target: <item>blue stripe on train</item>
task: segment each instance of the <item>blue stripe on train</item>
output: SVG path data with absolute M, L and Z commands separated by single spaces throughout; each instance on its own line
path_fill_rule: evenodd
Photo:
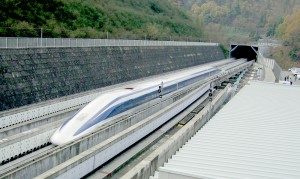
M 118 105 L 112 107 L 107 110 L 102 114 L 99 116 L 95 118 L 93 118 L 86 123 L 79 129 L 76 131 L 75 135 L 77 135 L 81 133 L 91 127 L 109 118 L 121 113 L 125 111 L 152 100 L 158 97 L 158 94 L 156 90 L 149 93 L 139 97 L 132 99 L 129 100 Z M 203 74 L 203 72 L 198 76 L 188 79 L 178 83 L 178 89 L 182 88 L 191 84 L 192 84 L 198 80 L 204 79 L 210 75 L 213 75 L 219 72 L 221 70 L 212 70 L 214 71 L 207 72 Z M 173 85 L 165 87 L 164 90 L 164 94 L 168 94 L 177 90 L 177 84 L 173 84 Z M 118 100 L 125 97 L 129 96 L 130 95 L 124 95 L 117 98 L 111 102 L 103 109 L 107 109 L 108 105 L 112 105 L 114 103 Z M 149 87 L 152 88 L 154 87 Z M 132 95 L 134 94 L 129 94 Z M 101 112 L 103 111 L 102 109 Z

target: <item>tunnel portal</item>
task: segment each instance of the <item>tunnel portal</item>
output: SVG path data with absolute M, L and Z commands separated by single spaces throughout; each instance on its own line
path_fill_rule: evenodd
M 258 46 L 246 45 L 231 45 L 230 50 L 230 58 L 234 58 L 238 59 L 243 58 L 247 59 L 248 61 L 255 60 L 255 61 L 257 60 Z

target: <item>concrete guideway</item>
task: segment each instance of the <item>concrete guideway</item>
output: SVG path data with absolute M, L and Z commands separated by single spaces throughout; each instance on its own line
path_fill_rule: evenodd
M 0 140 L 11 136 L 16 135 L 20 133 L 25 133 L 30 130 L 33 130 L 39 127 L 50 124 L 50 123 L 54 123 L 57 121 L 68 117 L 75 113 L 79 108 L 78 107 L 74 107 L 73 109 L 61 111 L 57 113 L 45 116 L 43 116 L 39 118 L 24 122 L 25 123 L 20 123 L 12 126 L 1 129 L 0 130 Z
M 81 92 L 83 93 L 68 96 L 57 99 L 44 102 L 6 111 L 0 112 L 0 131 L 5 128 L 12 127 L 18 125 L 24 125 L 21 123 L 30 123 L 30 121 L 35 121 L 41 118 L 56 115 L 54 114 L 60 115 L 61 112 L 67 112 L 71 110 L 76 110 L 89 102 L 94 99 L 102 93 L 111 90 L 111 88 L 122 88 L 126 85 L 130 85 L 130 84 L 139 82 L 140 81 L 149 80 L 156 77 L 176 73 L 176 71 L 171 72 L 153 76 L 131 81 L 118 84 L 86 92 Z M 224 61 L 214 62 L 204 65 L 220 66 L 230 62 L 230 60 L 222 60 Z M 200 65 L 196 67 L 190 67 L 192 68 L 196 68 L 203 65 Z M 188 70 L 188 69 L 177 70 L 177 71 Z
M 41 163 L 37 165 L 36 166 L 36 167 L 39 166 L 39 168 L 46 165 L 47 166 L 47 164 L 45 164 L 48 162 L 48 166 L 50 167 L 50 166 L 55 164 L 56 163 L 60 160 L 56 157 L 62 154 L 67 151 L 72 151 L 73 149 L 76 150 L 76 148 L 71 149 L 73 148 L 71 147 L 70 149 L 69 146 L 66 146 L 62 148 L 57 148 L 51 149 L 51 151 L 46 152 L 49 153 L 49 154 L 55 151 L 59 151 L 63 152 L 60 154 L 56 154 L 52 153 L 54 154 L 52 159 L 51 160 L 51 161 L 55 162 L 53 164 L 49 163 L 49 160 L 49 159 L 44 158 L 46 159 L 45 160 L 43 159 L 45 163 L 44 164 Z M 29 173 L 22 173 L 24 174 L 18 173 L 21 174 L 17 176 L 27 176 L 28 178 L 32 178 L 27 174 Z M 38 158 L 34 159 L 35 161 L 39 161 L 43 158 L 41 155 L 40 159 Z M 92 140 L 95 141 L 95 139 L 90 139 L 86 138 L 85 140 L 87 140 L 86 143 L 88 140 Z M 230 69 L 228 66 L 228 71 L 230 70 L 234 71 L 234 69 Z M 23 161 L 22 166 L 27 165 Z M 80 150 L 84 151 L 82 147 Z M 75 147 L 76 144 L 73 144 L 74 147 Z M 73 155 L 77 154 L 75 153 L 71 154 Z M 119 125 L 121 124 L 116 124 L 116 126 Z M 230 75 L 230 73 L 226 74 L 229 75 Z M 34 167 L 35 165 L 31 166 Z M 166 105 L 168 104 L 167 102 Z M 103 140 L 105 139 L 100 139 Z M 216 80 L 215 78 L 214 80 Z M 33 168 L 32 169 L 33 171 Z
M 41 107 L 35 104 L 28 107 L 27 106 L 16 110 L 10 110 L 7 112 L 1 112 L 2 116 L 9 118 L 19 118 L 27 112 L 30 114 L 34 113 L 34 111 L 38 111 L 41 116 L 32 120 L 31 120 L 4 128 L 0 130 L 0 139 L 2 143 L 2 147 L 3 151 L 9 150 L 9 152 L 4 152 L 2 157 L 0 157 L 1 161 L 6 163 L 17 158 L 22 156 L 27 153 L 40 148 L 40 146 L 44 146 L 45 141 L 49 142 L 49 135 L 55 130 L 47 131 L 47 135 L 43 135 L 44 131 L 42 129 L 50 129 L 54 122 L 54 126 L 58 126 L 58 123 L 62 123 L 62 119 L 67 117 L 71 115 L 78 109 L 78 101 L 85 101 L 80 98 L 85 97 L 83 94 L 74 95 L 75 98 L 64 101 L 61 99 L 53 100 L 49 101 L 49 106 L 47 106 L 45 102 L 42 102 Z M 103 91 L 109 90 L 108 86 L 107 88 L 102 89 L 99 93 L 99 90 L 93 90 L 96 92 L 91 94 L 86 94 L 89 98 L 93 95 L 98 95 Z M 51 113 L 47 113 L 49 112 L 48 108 L 53 108 L 53 106 L 58 108 L 59 112 Z M 230 61 L 224 60 L 225 61 L 215 63 L 211 63 L 211 65 L 222 65 L 227 63 Z M 124 84 L 118 84 L 113 86 L 123 88 Z M 134 83 L 141 80 L 137 80 L 126 84 L 124 85 Z M 50 128 L 44 126 L 45 124 L 49 124 Z M 31 139 L 25 140 L 25 139 L 31 135 Z M 23 136 L 18 133 L 27 134 Z M 28 141 L 32 141 L 32 144 L 28 143 Z M 69 108 L 71 103 L 73 107 Z M 23 143 L 18 141 L 24 140 Z M 26 145 L 23 145 L 24 141 L 25 141 Z M 149 77 L 148 80 L 154 77 Z M 46 111 L 43 114 L 43 109 Z M 60 122 L 55 122 L 60 119 Z M 63 105 L 67 103 L 70 105 Z M 39 127 L 41 129 L 36 129 Z M 142 79 L 142 81 L 146 79 Z M 67 97 L 67 99 L 71 97 Z
M 57 101 L 59 102 L 50 101 L 49 107 L 43 102 L 41 107 L 34 105 L 31 107 L 23 107 L 26 109 L 19 109 L 19 113 L 15 110 L 7 112 L 5 112 L 6 116 L 5 117 L 1 119 L 3 120 L 11 118 L 15 118 L 18 120 L 22 120 L 21 116 L 27 115 L 28 112 L 29 115 L 34 113 L 37 111 L 40 113 L 41 117 L 36 118 L 36 117 L 32 120 L 27 121 L 29 120 L 27 118 L 23 119 L 27 122 L 22 123 L 19 123 L 6 128 L 0 129 L 0 139 L 6 140 L 12 136 L 19 133 L 24 133 L 29 130 L 33 130 L 38 127 L 50 123 L 57 121 L 72 115 L 72 114 L 78 110 L 78 108 L 84 104 L 79 105 L 79 107 L 78 107 L 77 103 L 81 101 L 81 102 L 91 98 L 91 96 L 95 96 L 102 92 L 96 92 L 91 94 L 87 94 L 87 98 L 85 95 L 76 95 L 80 97 L 64 101 L 58 100 Z M 48 108 L 53 108 L 53 106 L 60 111 L 53 113 L 47 113 L 49 112 Z M 223 61 L 225 62 L 213 63 L 216 64 L 222 64 L 227 63 L 227 61 Z M 110 89 L 103 89 L 105 91 Z M 68 105 L 63 105 L 67 103 Z M 18 113 L 13 113 L 13 112 L 17 112 Z M 117 85 L 115 86 L 119 86 L 121 85 Z M 71 106 L 73 107 L 68 107 Z M 8 157 L 9 158 L 12 156 Z
M 158 112 L 135 124 L 127 129 L 123 131 L 103 142 L 73 158 L 37 177 L 38 178 L 67 178 L 82 177 L 86 174 L 92 171 L 106 162 L 109 155 L 117 154 L 123 150 L 125 146 L 133 144 L 147 135 L 156 128 L 167 122 L 168 118 L 165 117 L 171 115 L 171 110 L 177 109 L 180 111 L 195 98 L 201 97 L 197 94 L 202 94 L 202 91 L 206 89 L 207 84 L 205 84 L 200 87 L 183 98 L 170 105 Z
M 155 170 L 165 162 L 187 141 L 210 119 L 214 111 L 218 110 L 231 95 L 229 92 L 229 85 L 223 90 L 222 90 L 212 102 L 211 106 L 208 105 L 188 123 L 185 125 L 176 133 L 171 137 L 161 146 L 153 152 L 147 157 L 138 164 L 123 176 L 122 175 L 121 179 L 136 178 L 148 178 L 154 174 Z
M 130 116 L 125 120 L 121 118 L 118 123 L 113 123 L 107 128 L 104 127 L 102 130 L 97 131 L 92 134 L 70 144 L 65 146 L 57 147 L 53 148 L 51 151 L 47 151 L 44 156 L 29 160 L 25 166 L 22 162 L 18 168 L 11 168 L 12 173 L 11 173 L 14 178 L 18 178 L 20 176 L 27 178 L 31 178 L 37 175 L 36 171 L 37 172 L 46 171 L 55 166 L 61 162 L 72 158 L 76 156 L 81 155 L 80 153 L 86 151 L 88 146 L 91 147 L 97 144 L 122 131 L 131 126 L 130 124 L 134 124 L 147 116 L 149 116 L 149 112 L 154 111 L 158 111 L 161 107 L 161 105 L 166 106 L 170 105 L 173 101 L 174 97 L 167 99 L 162 103 L 146 110 Z M 6 171 L 1 171 L 6 173 L 11 170 Z M 35 170 L 39 167 L 39 171 Z
M 101 156 L 99 152 L 99 154 L 91 154 L 95 151 L 91 149 L 90 148 L 90 152 L 87 151 L 67 161 L 63 164 L 58 166 L 39 176 L 38 178 L 50 177 L 62 177 L 62 178 L 66 177 L 83 176 L 82 174 L 82 170 L 83 171 L 87 171 L 85 172 L 88 173 L 93 170 L 92 169 L 88 167 L 88 168 L 85 166 L 91 166 L 91 164 L 90 162 L 95 161 L 97 162 L 99 160 L 93 157 L 99 157 Z M 120 136 L 123 138 L 124 138 L 125 134 L 121 133 L 117 135 Z M 92 166 L 94 168 L 100 165 L 94 163 Z M 100 147 L 106 146 L 105 148 L 107 148 L 107 145 L 108 144 L 102 145 L 99 144 L 99 148 Z M 104 159 L 100 161 L 104 162 L 106 160 Z M 100 153 L 100 149 L 101 148 L 97 149 Z M 94 158 L 91 161 L 90 157 Z M 73 166 L 71 170 L 70 167 L 70 166 Z M 81 171 L 81 172 L 79 173 L 76 171 Z M 69 171 L 67 172 L 67 174 L 65 170 Z M 111 137 L 109 140 L 112 139 Z
M 63 119 L 48 124 L 41 127 L 26 131 L 0 140 L 0 146 L 1 150 L 0 157 L 0 161 L 2 161 L 2 165 L 9 162 L 9 161 L 17 159 L 17 158 L 30 153 L 46 146 L 49 145 L 50 138 L 54 132 L 67 118 L 63 118 Z M 0 169 L 1 171 L 1 167 L 0 165 Z
M 142 79 L 132 81 L 99 89 L 90 91 L 75 95 L 61 98 L 63 99 L 52 100 L 47 103 L 43 101 L 40 105 L 36 104 L 28 106 L 23 107 L 16 109 L 3 112 L 0 113 L 1 118 L 0 119 L 3 123 L 8 123 L 12 126 L 4 127 L 0 130 L 0 139 L 3 139 L 13 135 L 33 129 L 37 127 L 42 126 L 48 123 L 54 122 L 63 118 L 70 116 L 74 113 L 81 107 L 96 97 L 105 92 L 111 90 L 111 88 L 117 89 L 120 88 L 124 88 L 124 86 L 132 84 L 137 83 L 164 75 L 173 74 L 170 72 L 162 75 L 158 75 Z M 223 60 L 225 61 L 211 63 L 205 65 L 220 66 L 230 62 L 227 60 Z M 34 118 L 31 118 L 32 114 Z
M 102 167 L 93 174 L 87 176 L 87 178 L 92 179 L 98 179 L 107 177 L 111 176 L 114 178 L 120 178 L 123 174 L 127 172 L 137 163 L 134 158 L 143 158 L 143 156 L 149 154 L 149 150 L 154 151 L 157 146 L 166 141 L 167 140 L 163 138 L 169 138 L 172 134 L 180 129 L 180 127 L 176 126 L 180 120 L 181 120 L 187 115 L 193 111 L 196 107 L 200 105 L 204 105 L 208 103 L 207 96 L 208 98 L 208 93 L 207 93 L 186 109 L 169 121 L 168 123 L 157 130 L 149 136 L 145 137 L 145 139 L 140 141 L 136 144 L 123 153 L 118 156 L 110 162 Z

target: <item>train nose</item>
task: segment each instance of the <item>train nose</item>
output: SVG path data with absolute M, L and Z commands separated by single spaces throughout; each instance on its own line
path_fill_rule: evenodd
M 50 139 L 51 143 L 55 145 L 66 145 L 64 144 L 68 143 L 73 140 L 73 136 L 71 135 L 65 134 L 61 132 L 58 129 L 52 136 Z

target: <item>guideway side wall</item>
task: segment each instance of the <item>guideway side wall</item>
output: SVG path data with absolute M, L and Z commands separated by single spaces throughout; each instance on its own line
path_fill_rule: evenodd
M 73 48 L 53 48 L 31 49 L 0 49 L 0 84 L 1 88 L 0 95 L 0 111 L 6 110 L 34 103 L 65 96 L 98 88 L 123 82 L 149 76 L 193 66 L 224 59 L 224 55 L 218 46 L 144 46 L 116 47 L 95 47 Z

